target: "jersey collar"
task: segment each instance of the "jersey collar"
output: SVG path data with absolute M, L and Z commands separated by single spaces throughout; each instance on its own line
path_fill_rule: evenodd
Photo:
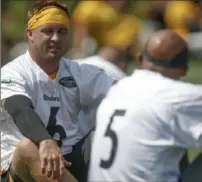
M 32 59 L 30 54 L 28 49 L 26 53 L 25 54 L 25 55 L 28 59 L 31 66 L 38 77 L 38 80 L 40 77 L 40 80 L 48 82 L 46 81 L 53 81 L 57 80 L 57 79 L 59 76 L 62 65 L 61 65 L 63 61 L 62 62 L 63 58 L 60 60 L 60 63 L 59 68 L 56 75 L 56 78 L 52 80 L 47 73 L 44 72 L 44 70 L 42 70 L 40 66 Z

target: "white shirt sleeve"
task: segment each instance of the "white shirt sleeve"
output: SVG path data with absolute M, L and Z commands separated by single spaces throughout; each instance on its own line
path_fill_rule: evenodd
M 176 111 L 174 128 L 174 132 L 175 140 L 176 144 L 180 146 L 181 147 L 188 148 L 192 147 L 193 148 L 198 148 L 202 147 L 202 93 L 197 97 L 195 97 L 191 98 L 192 102 L 183 103 L 182 106 L 177 108 Z
M 4 68 L 1 69 L 1 100 L 2 100 L 15 95 L 23 95 L 31 99 L 30 94 L 28 94 L 28 89 L 25 78 L 23 78 L 23 76 L 18 71 L 11 69 L 8 68 L 8 69 L 4 67 Z
M 111 76 L 107 75 L 104 71 L 94 66 L 85 64 L 81 64 L 80 67 L 79 71 L 80 79 L 76 81 L 79 85 L 80 98 L 80 102 L 82 106 L 97 107 L 101 101 L 104 97 L 108 90 L 111 86 L 114 81 L 114 80 Z

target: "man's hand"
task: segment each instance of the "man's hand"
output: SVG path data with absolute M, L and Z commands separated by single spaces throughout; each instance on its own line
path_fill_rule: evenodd
M 49 140 L 43 140 L 39 145 L 39 154 L 41 162 L 41 164 L 42 174 L 46 175 L 48 178 L 52 178 L 53 180 L 57 179 L 63 175 L 63 172 L 65 168 L 71 166 L 71 163 L 64 160 L 61 150 L 56 143 L 57 142 L 51 139 L 47 139 Z

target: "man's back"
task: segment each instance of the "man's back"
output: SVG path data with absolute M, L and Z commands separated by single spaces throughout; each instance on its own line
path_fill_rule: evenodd
M 184 149 L 190 147 L 200 147 L 202 143 L 201 137 L 202 131 L 202 119 L 202 115 L 200 111 L 202 108 L 202 87 L 196 87 L 193 85 L 175 81 L 166 78 L 157 73 L 149 71 L 136 71 L 131 77 L 124 79 L 114 86 L 100 106 L 97 115 L 97 127 L 93 144 L 89 177 L 89 181 L 146 181 L 177 181 L 179 177 L 179 170 L 178 168 L 179 162 L 185 151 Z M 187 112 L 191 113 L 189 118 Z M 194 115 L 193 121 L 191 119 Z

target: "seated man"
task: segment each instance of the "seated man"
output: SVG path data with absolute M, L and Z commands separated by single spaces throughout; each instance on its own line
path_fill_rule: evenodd
M 29 50 L 24 54 L 4 66 L 1 70 L 1 99 L 3 109 L 8 112 L 11 118 L 0 120 L 1 136 L 1 161 L 2 181 L 17 182 L 30 182 L 34 181 L 41 182 L 51 182 L 86 181 L 87 169 L 82 155 L 81 146 L 75 145 L 77 141 L 78 113 L 87 107 L 95 109 L 99 104 L 115 80 L 97 67 L 86 65 L 80 65 L 63 57 L 67 48 L 70 19 L 67 8 L 54 0 L 50 1 L 41 1 L 33 6 L 28 14 L 28 27 L 27 32 L 29 43 Z

